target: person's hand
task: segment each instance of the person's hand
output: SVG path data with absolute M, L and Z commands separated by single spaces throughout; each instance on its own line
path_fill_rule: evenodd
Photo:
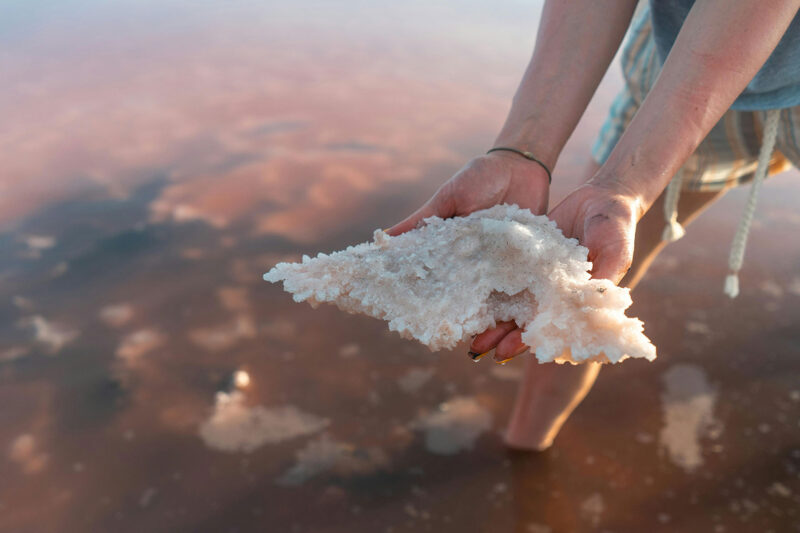
M 592 278 L 608 279 L 618 285 L 630 267 L 633 257 L 636 224 L 643 214 L 641 204 L 638 198 L 631 194 L 624 194 L 616 190 L 589 182 L 578 188 L 565 198 L 549 215 L 562 230 L 567 237 L 577 238 L 580 243 L 589 249 L 588 258 L 593 264 Z
M 549 193 L 549 177 L 541 166 L 516 154 L 508 152 L 494 152 L 473 159 L 441 186 L 435 194 L 421 207 L 409 216 L 386 231 L 390 235 L 395 236 L 416 228 L 425 218 L 433 216 L 448 218 L 455 216 L 465 216 L 475 211 L 491 207 L 502 203 L 513 204 L 530 209 L 534 214 L 541 215 L 547 212 Z M 500 322 L 497 327 L 486 331 L 475 339 L 485 338 L 487 345 L 494 339 L 498 341 L 507 333 L 517 327 L 513 322 Z M 471 353 L 474 358 L 477 354 Z
M 632 262 L 636 224 L 643 213 L 640 202 L 634 195 L 622 193 L 614 189 L 589 182 L 578 188 L 565 198 L 549 215 L 564 233 L 566 237 L 577 238 L 581 244 L 589 249 L 588 258 L 593 264 L 592 277 L 608 279 L 617 284 L 622 280 Z M 507 322 L 476 337 L 470 347 L 471 352 L 481 354 L 495 348 L 495 360 L 502 362 L 522 353 L 528 348 L 521 340 L 521 329 L 512 322 Z
M 469 162 L 441 187 L 425 204 L 409 216 L 386 231 L 390 235 L 395 236 L 416 228 L 424 218 L 435 216 L 446 218 L 461 216 L 502 203 L 513 204 L 530 209 L 534 214 L 541 215 L 547 212 L 549 189 L 549 181 L 546 171 L 538 164 L 528 160 L 517 154 L 506 152 L 494 152 L 487 155 L 477 157 Z

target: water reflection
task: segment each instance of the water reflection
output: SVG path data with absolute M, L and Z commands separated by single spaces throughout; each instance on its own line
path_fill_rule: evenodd
M 408 212 L 462 163 L 491 143 L 530 50 L 538 7 L 510 0 L 498 3 L 332 3 L 93 1 L 11 2 L 1 22 L 0 157 L 0 444 L 0 530 L 9 531 L 456 531 L 638 531 L 659 525 L 682 531 L 785 530 L 797 521 L 800 462 L 797 321 L 800 311 L 797 249 L 783 250 L 798 231 L 796 174 L 775 179 L 767 188 L 742 281 L 749 288 L 733 306 L 718 291 L 733 225 L 744 199 L 735 193 L 654 264 L 654 275 L 639 291 L 636 308 L 663 355 L 653 365 L 630 362 L 608 371 L 549 453 L 531 455 L 510 454 L 499 440 L 521 367 L 472 364 L 463 352 L 435 354 L 385 331 L 378 321 L 295 304 L 280 289 L 261 282 L 261 274 L 276 262 L 357 242 Z M 589 142 L 619 81 L 613 71 L 558 165 L 555 197 L 575 183 Z M 683 363 L 713 391 L 713 418 L 726 428 L 715 440 L 690 420 L 663 421 L 681 405 L 703 422 L 689 395 L 680 396 Z M 692 472 L 675 463 L 669 448 L 688 427 Z

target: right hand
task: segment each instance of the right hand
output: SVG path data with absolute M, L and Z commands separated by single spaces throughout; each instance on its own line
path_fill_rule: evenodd
M 516 204 L 521 207 L 530 209 L 534 214 L 541 215 L 547 212 L 549 189 L 549 180 L 547 174 L 540 165 L 517 154 L 509 152 L 495 152 L 472 159 L 450 179 L 421 207 L 405 219 L 385 231 L 390 235 L 395 236 L 416 228 L 424 218 L 435 216 L 446 218 L 457 216 L 465 216 L 473 212 L 503 203 Z
M 588 249 L 588 260 L 593 263 L 592 277 L 607 279 L 617 284 L 623 279 L 632 261 L 636 226 L 644 211 L 637 196 L 631 193 L 627 194 L 613 188 L 590 182 L 577 188 L 562 201 L 549 215 L 568 238 L 575 238 Z M 514 322 L 506 322 L 474 338 L 470 348 L 472 353 L 483 353 L 495 348 L 495 360 L 501 362 L 505 361 L 528 350 L 521 337 L 522 331 Z
M 395 236 L 416 228 L 424 218 L 435 216 L 446 218 L 461 216 L 502 203 L 513 204 L 530 209 L 536 216 L 547 213 L 549 194 L 549 178 L 544 169 L 537 163 L 510 152 L 494 152 L 473 159 L 444 184 L 439 189 L 424 205 L 405 219 L 385 231 L 390 235 Z M 518 349 L 520 331 L 515 322 L 499 322 L 496 327 L 487 330 L 474 338 L 470 350 L 475 351 L 477 346 L 482 346 L 485 352 L 499 345 L 495 358 L 502 359 L 506 357 L 502 349 L 513 351 Z

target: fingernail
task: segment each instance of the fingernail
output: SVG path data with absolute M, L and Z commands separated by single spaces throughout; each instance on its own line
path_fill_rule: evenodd
M 489 352 L 480 353 L 476 352 L 468 351 L 468 354 L 473 361 L 477 362 L 484 356 Z
M 512 359 L 513 359 L 513 356 L 502 360 L 495 360 L 496 363 L 502 365 L 506 364 L 506 363 Z

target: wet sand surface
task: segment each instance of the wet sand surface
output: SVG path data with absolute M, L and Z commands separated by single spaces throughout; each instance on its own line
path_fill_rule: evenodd
M 13 3 L 0 25 L 4 79 L 0 96 L 0 402 L 0 530 L 12 532 L 86 531 L 331 532 L 476 531 L 540 533 L 582 531 L 781 532 L 800 531 L 800 176 L 795 171 L 771 179 L 763 192 L 741 276 L 742 294 L 732 302 L 722 294 L 728 251 L 747 191 L 734 191 L 703 215 L 684 239 L 667 248 L 635 293 L 632 314 L 641 317 L 660 354 L 656 362 L 630 361 L 603 370 L 597 384 L 548 452 L 531 454 L 507 451 L 500 438 L 525 360 L 502 365 L 468 360 L 465 347 L 435 354 L 386 330 L 380 321 L 298 303 L 260 276 L 277 262 L 361 242 L 414 209 L 466 160 L 492 143 L 532 46 L 539 6 L 513 2 L 460 4 L 395 3 L 117 2 L 86 1 Z M 621 81 L 615 63 L 556 168 L 553 196 L 556 202 L 577 183 L 593 138 Z

